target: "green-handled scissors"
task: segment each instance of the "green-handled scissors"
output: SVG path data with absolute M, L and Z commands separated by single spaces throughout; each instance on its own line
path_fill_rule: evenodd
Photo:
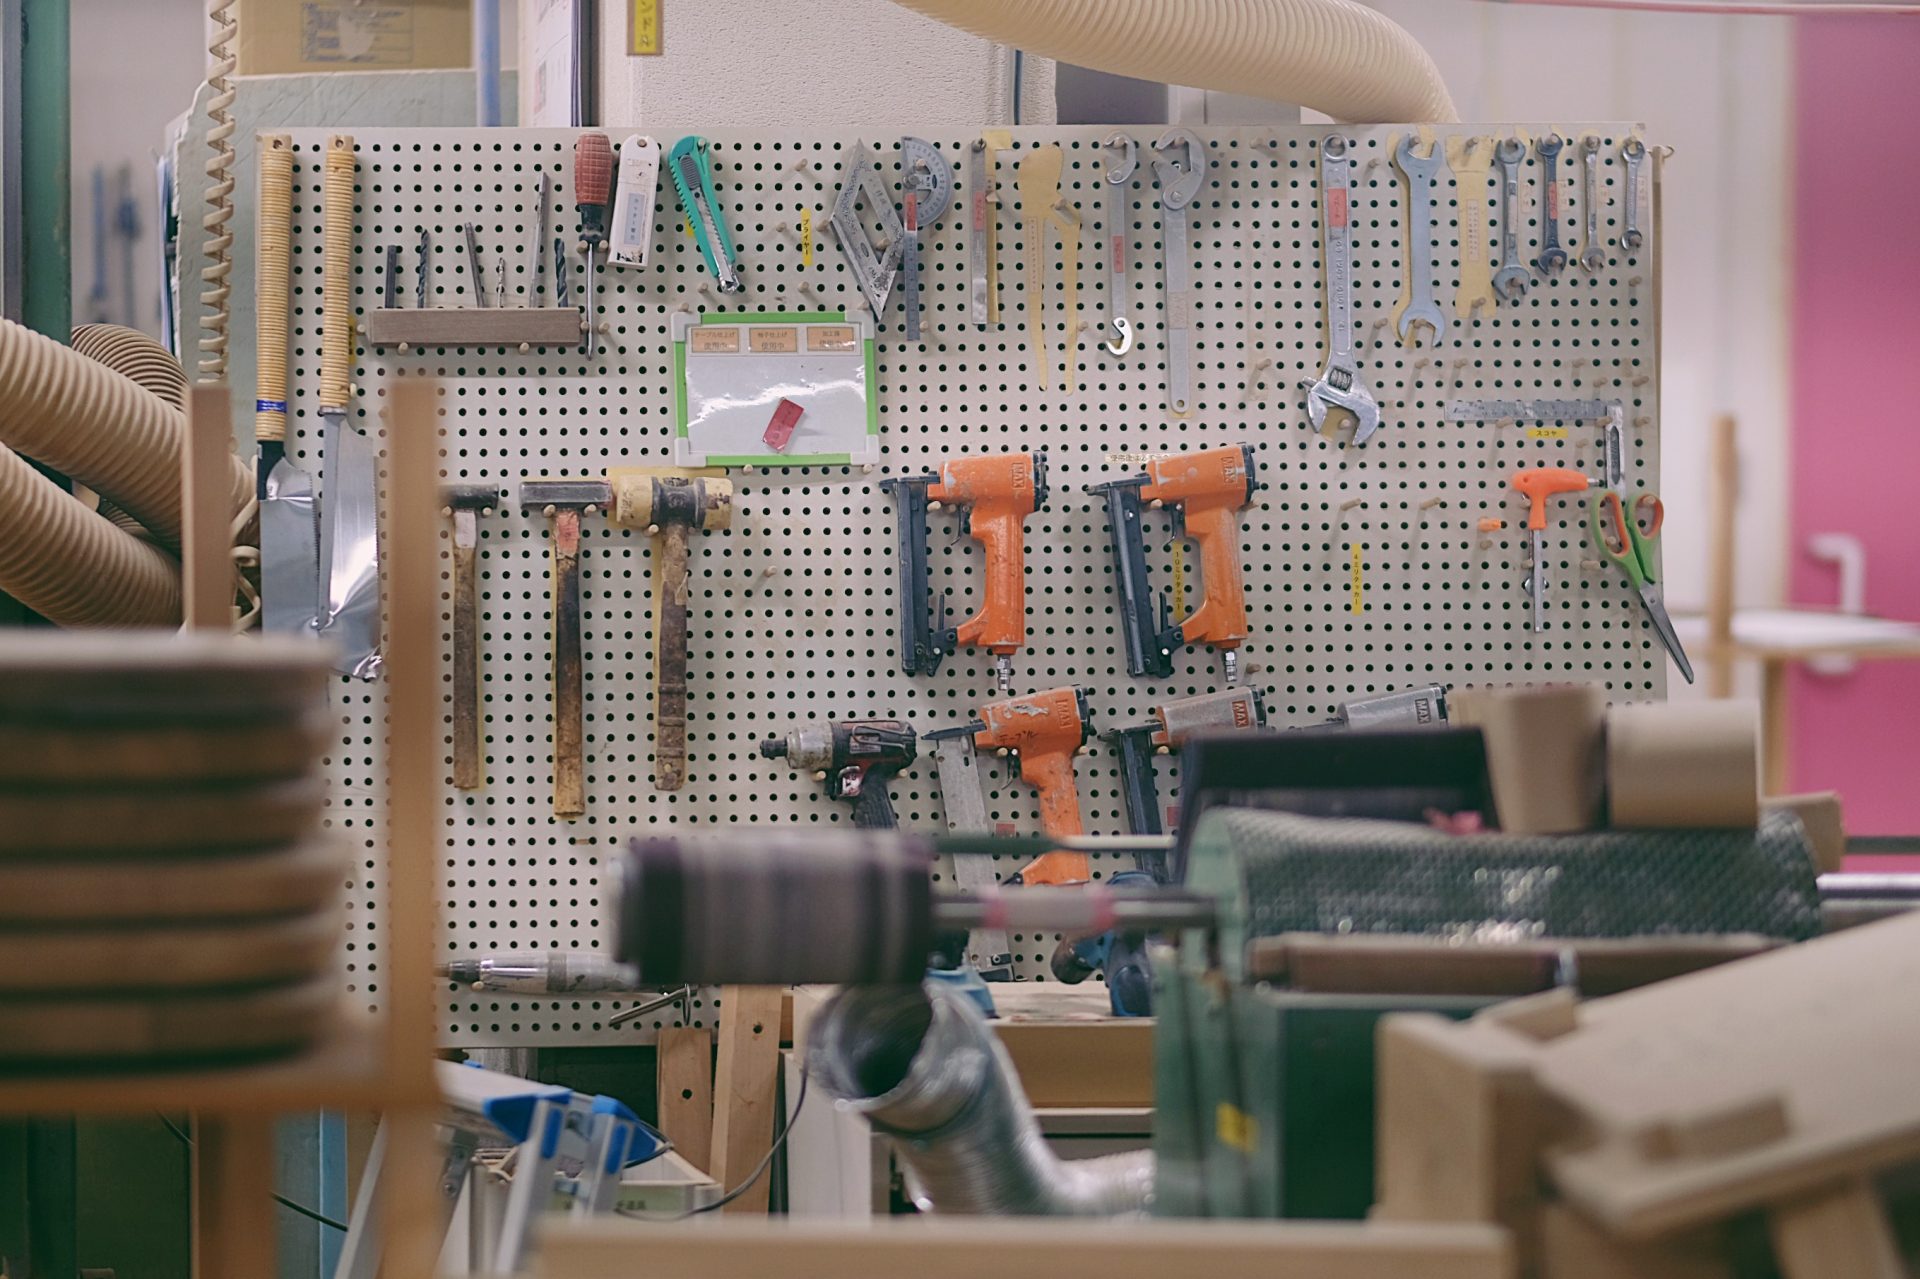
M 1666 609 L 1656 570 L 1659 536 L 1664 520 L 1664 506 L 1657 494 L 1641 494 L 1633 501 L 1633 518 L 1629 520 L 1619 494 L 1609 489 L 1590 494 L 1589 510 L 1592 533 L 1599 548 L 1623 570 L 1637 592 L 1655 630 L 1688 684 L 1694 682 L 1694 673 Z M 1603 505 L 1613 525 L 1611 537 L 1602 516 Z M 1650 522 L 1644 529 L 1641 524 L 1643 512 L 1650 510 Z

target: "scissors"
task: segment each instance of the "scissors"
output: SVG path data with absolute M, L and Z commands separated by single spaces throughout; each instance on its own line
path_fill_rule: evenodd
M 1660 531 L 1664 521 L 1664 505 L 1655 493 L 1641 494 L 1632 503 L 1633 518 L 1629 520 L 1619 494 L 1611 490 L 1592 492 L 1588 503 L 1592 533 L 1599 548 L 1621 568 L 1635 588 L 1657 635 L 1689 684 L 1694 683 L 1694 673 L 1666 609 L 1655 569 Z M 1650 525 L 1641 527 L 1642 512 L 1651 509 Z M 1603 506 L 1612 525 L 1611 537 L 1602 516 Z

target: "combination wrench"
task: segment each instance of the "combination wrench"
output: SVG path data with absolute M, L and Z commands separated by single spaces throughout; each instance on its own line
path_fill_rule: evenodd
M 1549 134 L 1538 141 L 1536 149 L 1542 166 L 1542 246 L 1535 264 L 1544 277 L 1558 276 L 1568 264 L 1568 255 L 1560 242 L 1560 191 L 1557 173 L 1557 159 L 1564 146 L 1564 141 L 1556 134 Z
M 1625 221 L 1620 244 L 1628 250 L 1637 250 L 1643 245 L 1643 236 L 1639 226 L 1640 198 L 1642 167 L 1646 154 L 1645 143 L 1639 137 L 1630 137 L 1621 145 L 1626 167 L 1627 201 Z
M 1352 164 L 1348 139 L 1336 132 L 1321 139 L 1320 154 L 1326 294 L 1325 319 L 1328 336 L 1328 359 L 1319 380 L 1306 386 L 1308 416 L 1315 430 L 1323 430 L 1330 407 L 1350 414 L 1356 423 L 1352 443 L 1361 446 L 1380 428 L 1380 410 L 1359 375 L 1354 350 L 1354 325 L 1352 299 L 1352 241 L 1350 219 Z
M 1445 337 L 1446 323 L 1444 314 L 1435 297 L 1432 260 L 1433 192 L 1435 179 L 1445 166 L 1441 145 L 1435 141 L 1424 160 L 1414 151 L 1416 137 L 1410 133 L 1401 138 L 1394 152 L 1394 162 L 1406 179 L 1408 194 L 1406 250 L 1409 268 L 1408 297 L 1399 310 L 1397 332 L 1402 345 L 1414 346 L 1415 326 L 1425 324 L 1431 331 L 1431 341 L 1436 344 Z
M 1109 164 L 1103 175 L 1109 190 L 1108 236 L 1109 240 L 1109 323 L 1114 335 L 1105 344 L 1109 354 L 1125 355 L 1134 343 L 1134 330 L 1129 316 L 1130 294 L 1128 271 L 1128 211 L 1131 180 L 1137 168 L 1138 148 L 1133 138 L 1123 132 L 1114 132 L 1102 142 L 1103 149 L 1123 152 L 1118 162 Z
M 1499 167 L 1502 203 L 1501 222 L 1502 257 L 1500 266 L 1492 278 L 1493 289 L 1503 302 L 1517 302 L 1524 298 L 1531 278 L 1520 257 L 1519 243 L 1520 187 L 1520 167 L 1526 155 L 1525 145 L 1517 138 L 1509 137 L 1501 140 L 1496 146 L 1494 158 Z
M 1585 249 L 1581 258 L 1581 266 L 1590 273 L 1598 274 L 1606 266 L 1606 255 L 1601 245 L 1599 230 L 1599 161 L 1600 139 L 1593 135 L 1584 135 L 1581 140 L 1580 147 L 1584 179 L 1583 210 L 1585 226 Z
M 1190 130 L 1175 128 L 1168 130 L 1155 142 L 1153 167 L 1160 190 L 1165 301 L 1168 410 L 1173 416 L 1185 417 L 1191 410 L 1192 301 L 1189 258 L 1190 238 L 1187 210 L 1204 183 L 1208 162 L 1203 142 Z

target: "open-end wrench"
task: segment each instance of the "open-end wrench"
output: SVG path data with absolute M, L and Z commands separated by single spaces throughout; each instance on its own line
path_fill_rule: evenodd
M 1493 289 L 1503 302 L 1516 302 L 1524 298 L 1532 279 L 1521 260 L 1519 247 L 1520 187 L 1520 167 L 1526 155 L 1526 146 L 1517 138 L 1509 137 L 1500 140 L 1495 149 L 1494 158 L 1500 170 L 1501 204 L 1501 236 L 1502 254 L 1499 267 L 1492 279 Z
M 1543 276 L 1558 276 L 1568 263 L 1568 254 L 1560 243 L 1559 228 L 1561 206 L 1557 170 L 1557 158 L 1564 146 L 1564 141 L 1556 134 L 1549 134 L 1537 142 L 1536 148 L 1542 167 L 1542 245 L 1535 264 Z
M 1580 260 L 1583 268 L 1590 273 L 1598 274 L 1606 266 L 1606 255 L 1601 244 L 1599 229 L 1599 162 L 1600 138 L 1590 134 L 1581 137 L 1580 148 L 1584 179 L 1582 204 L 1585 226 L 1585 248 Z
M 1166 320 L 1166 346 L 1168 411 L 1175 416 L 1186 416 L 1191 410 L 1192 302 L 1189 258 L 1190 236 L 1187 209 L 1205 182 L 1208 160 L 1203 142 L 1190 130 L 1175 128 L 1168 130 L 1155 142 L 1153 167 L 1160 190 Z
M 1433 190 L 1436 178 L 1445 166 L 1441 144 L 1434 143 L 1424 160 L 1414 152 L 1416 137 L 1410 133 L 1401 138 L 1394 152 L 1394 162 L 1406 179 L 1408 194 L 1405 245 L 1409 268 L 1407 299 L 1399 310 L 1397 332 L 1402 345 L 1415 346 L 1415 326 L 1425 324 L 1431 331 L 1431 343 L 1437 343 L 1444 337 L 1447 321 L 1435 297 L 1432 258 Z
M 1352 164 L 1348 139 L 1336 132 L 1321 139 L 1320 149 L 1326 301 L 1324 312 L 1328 339 L 1328 359 L 1319 380 L 1306 387 L 1309 420 L 1317 431 L 1324 427 L 1329 408 L 1340 408 L 1356 420 L 1352 444 L 1363 445 L 1380 427 L 1380 412 L 1358 372 L 1354 349 L 1354 325 L 1352 301 L 1353 263 L 1349 205 L 1352 179 Z
M 1107 220 L 1109 247 L 1109 323 L 1114 335 L 1105 344 L 1109 354 L 1124 355 L 1131 349 L 1134 339 L 1133 327 L 1128 314 L 1130 302 L 1128 270 L 1130 182 L 1137 168 L 1138 149 L 1135 140 L 1124 132 L 1115 132 L 1102 141 L 1103 149 L 1122 152 L 1118 161 L 1108 163 L 1103 176 L 1109 188 L 1109 212 Z
M 1637 137 L 1630 137 L 1621 145 L 1626 167 L 1626 211 L 1621 243 L 1626 250 L 1637 250 L 1643 245 L 1643 236 L 1639 226 L 1639 217 L 1642 168 L 1646 153 L 1644 141 Z

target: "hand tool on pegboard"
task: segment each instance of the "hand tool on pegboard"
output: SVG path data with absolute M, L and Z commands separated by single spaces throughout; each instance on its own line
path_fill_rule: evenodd
M 1510 477 L 1510 486 L 1528 499 L 1529 507 L 1527 526 L 1530 531 L 1530 567 L 1525 586 L 1532 603 L 1532 631 L 1546 631 L 1547 560 L 1546 555 L 1547 502 L 1556 494 L 1584 491 L 1592 483 L 1584 473 L 1566 468 L 1542 466 L 1520 470 Z
M 597 343 L 597 255 L 604 247 L 607 234 L 607 207 L 610 202 L 614 160 L 610 141 L 604 133 L 595 131 L 581 134 L 575 143 L 571 175 L 575 205 L 580 221 L 581 248 L 584 255 L 583 285 L 582 289 L 586 355 L 590 358 L 595 354 Z
M 644 267 L 648 264 L 656 207 L 660 148 L 654 138 L 632 133 L 620 145 L 616 190 L 611 227 L 610 260 L 614 266 Z
M 1102 735 L 1117 756 L 1123 800 L 1132 833 L 1156 836 L 1164 832 L 1154 757 L 1178 750 L 1190 736 L 1200 732 L 1258 731 L 1268 724 L 1264 690 L 1255 688 L 1228 690 L 1169 700 L 1153 707 L 1154 721 L 1112 730 Z M 1138 857 L 1138 866 L 1163 883 L 1169 876 L 1164 849 L 1145 849 Z
M 1533 280 L 1521 258 L 1519 231 L 1523 203 L 1521 169 L 1527 154 L 1526 142 L 1518 136 L 1509 136 L 1495 143 L 1493 158 L 1499 172 L 1498 180 L 1501 199 L 1500 256 L 1498 267 L 1492 277 L 1492 287 L 1502 302 L 1517 303 L 1523 300 Z
M 995 152 L 989 147 L 985 138 L 977 138 L 970 144 L 968 164 L 969 212 L 969 315 L 974 324 L 984 326 L 997 320 L 997 307 L 991 295 L 990 284 L 992 238 L 997 207 L 993 191 L 993 175 Z
M 693 226 L 696 242 L 720 292 L 738 292 L 743 286 L 737 270 L 737 254 L 729 226 L 714 186 L 710 145 L 705 137 L 691 136 L 677 142 L 668 154 L 670 173 L 684 212 Z
M 1643 198 L 1644 168 L 1647 152 L 1646 144 L 1639 136 L 1628 137 L 1622 144 L 1621 152 L 1626 168 L 1625 213 L 1620 243 L 1623 248 L 1635 253 L 1643 246 L 1644 240 L 1640 219 Z
M 901 720 L 870 719 L 810 722 L 795 727 L 782 736 L 764 739 L 758 749 L 764 758 L 785 758 L 793 768 L 814 773 L 815 779 L 823 782 L 829 799 L 850 803 L 855 825 L 864 828 L 893 828 L 898 824 L 889 789 L 893 778 L 917 759 L 917 737 L 911 725 Z
M 262 627 L 271 633 L 310 635 L 318 601 L 319 557 L 313 478 L 286 455 L 287 386 L 294 163 L 291 137 L 270 133 L 259 138 L 260 162 L 256 278 L 257 391 L 256 395 L 257 495 L 260 505 Z
M 1689 685 L 1694 682 L 1694 672 L 1664 604 L 1664 593 L 1659 581 L 1659 539 L 1664 520 L 1664 505 L 1656 493 L 1642 493 L 1632 500 L 1631 519 L 1619 493 L 1609 490 L 1589 495 L 1589 520 L 1596 547 L 1628 577 L 1658 637 Z M 1641 511 L 1650 511 L 1650 522 L 1643 528 L 1641 522 Z
M 902 666 L 907 674 L 935 674 L 943 657 L 962 644 L 986 649 L 994 655 L 997 688 L 1004 692 L 1012 686 L 1012 655 L 1022 649 L 1026 639 L 1024 523 L 1046 503 L 1046 451 L 991 454 L 947 460 L 936 473 L 886 478 L 880 486 L 896 500 Z M 978 612 L 955 628 L 946 628 L 945 592 L 928 589 L 927 514 L 942 502 L 964 508 L 968 533 L 982 544 L 985 560 L 983 602 Z
M 1075 383 L 1078 343 L 1077 275 L 1080 225 L 1079 212 L 1061 198 L 1059 187 L 1064 160 L 1060 146 L 1049 144 L 1030 151 L 1019 164 L 1017 173 L 1024 233 L 1026 308 L 1030 346 L 1038 364 L 1039 384 L 1044 389 L 1050 385 L 1050 364 L 1046 333 L 1046 227 L 1060 231 L 1063 251 L 1062 277 L 1066 314 L 1063 389 L 1071 394 Z
M 1558 158 L 1564 148 L 1564 140 L 1552 132 L 1536 141 L 1535 150 L 1541 166 L 1541 246 L 1534 265 L 1544 277 L 1555 277 L 1565 270 L 1569 255 L 1559 241 L 1562 203 L 1558 169 Z
M 552 193 L 552 175 L 542 168 L 535 198 L 536 204 L 533 236 L 529 245 L 527 306 L 541 306 L 542 283 L 546 273 L 547 247 L 550 234 L 550 212 Z
M 1225 682 L 1231 686 L 1239 680 L 1238 651 L 1247 638 L 1248 628 L 1241 560 L 1241 512 L 1249 506 L 1259 486 L 1253 445 L 1239 445 L 1149 458 L 1145 474 L 1089 486 L 1088 491 L 1105 497 L 1118 588 L 1122 593 L 1123 625 L 1129 674 L 1162 678 L 1172 674 L 1174 649 L 1189 644 L 1209 643 L 1219 650 Z M 1175 546 L 1190 538 L 1200 546 L 1202 599 L 1183 623 L 1171 626 L 1169 598 L 1153 590 L 1144 555 L 1143 504 L 1172 511 Z
M 1191 234 L 1188 210 L 1204 185 L 1209 162 L 1203 142 L 1189 130 L 1176 128 L 1167 130 L 1154 144 L 1153 168 L 1159 188 L 1162 225 L 1168 412 L 1175 417 L 1188 416 L 1192 410 L 1193 308 L 1191 290 Z
M 487 290 L 484 268 L 478 244 L 476 224 L 469 222 L 462 225 L 462 229 L 468 264 L 468 273 L 472 288 L 473 306 L 484 309 L 490 305 Z
M 426 309 L 429 292 L 429 279 L 431 268 L 431 237 L 429 228 L 423 227 L 420 232 L 417 261 L 415 271 L 415 281 L 416 309 Z
M 979 725 L 973 722 L 934 731 L 925 735 L 935 758 L 944 814 L 950 832 L 978 835 L 992 831 L 979 769 L 975 737 Z M 986 981 L 1013 980 L 1010 934 L 1003 928 L 982 926 L 967 931 L 964 958 Z M 965 892 L 993 891 L 997 882 L 990 856 L 956 855 L 952 860 L 953 881 Z
M 1323 137 L 1319 145 L 1325 291 L 1324 324 L 1327 336 L 1327 360 L 1319 379 L 1306 387 L 1309 420 L 1316 430 L 1326 432 L 1329 410 L 1338 410 L 1354 420 L 1353 445 L 1362 446 L 1381 426 L 1380 411 L 1359 372 L 1355 350 L 1353 297 L 1354 261 L 1351 219 L 1352 160 L 1350 139 L 1334 132 Z
M 1403 347 L 1419 346 L 1417 326 L 1425 326 L 1429 332 L 1428 346 L 1445 339 L 1446 317 L 1436 298 L 1433 266 L 1435 193 L 1440 175 L 1445 169 L 1444 151 L 1438 142 L 1409 133 L 1401 136 L 1393 151 L 1394 163 L 1404 179 L 1407 195 L 1405 251 L 1408 286 L 1393 311 L 1396 333 Z M 1416 142 L 1429 148 L 1424 158 L 1416 149 Z
M 850 271 L 877 322 L 886 308 L 905 248 L 905 228 L 882 179 L 876 154 L 864 143 L 848 147 L 845 176 L 828 220 Z M 880 230 L 882 242 L 876 248 L 866 228 L 866 218 L 873 218 Z
M 654 540 L 655 612 L 654 620 L 655 750 L 655 789 L 678 790 L 685 782 L 686 768 L 688 636 L 688 551 L 691 532 L 726 529 L 731 523 L 733 488 L 719 469 L 649 468 L 613 468 L 607 473 L 613 496 L 608 518 L 616 527 L 644 529 Z
M 523 509 L 540 513 L 549 521 L 552 631 L 551 692 L 552 696 L 553 808 L 555 816 L 569 820 L 585 814 L 584 706 L 580 586 L 581 518 L 608 511 L 611 498 L 610 484 L 604 479 L 535 478 L 522 481 L 518 498 Z
M 901 152 L 904 218 L 903 302 L 906 312 L 905 339 L 916 342 L 921 340 L 920 287 L 922 232 L 937 223 L 950 205 L 954 185 L 952 167 L 937 147 L 919 138 L 902 137 Z
M 355 219 L 355 150 L 353 137 L 335 134 L 327 143 L 323 181 L 324 219 L 322 361 L 320 412 L 325 428 L 325 473 L 320 530 L 320 598 L 313 628 L 336 645 L 336 670 L 355 678 L 371 681 L 379 669 L 380 567 L 376 497 L 377 457 L 373 444 L 348 421 L 355 348 L 352 266 Z
M 1064 838 L 1083 834 L 1074 761 L 1092 732 L 1093 722 L 1085 689 L 1068 686 L 983 705 L 973 726 L 975 748 L 1017 758 L 1020 778 L 1038 792 L 1042 828 L 1048 836 Z M 1020 883 L 1043 885 L 1081 884 L 1090 879 L 1090 862 L 1083 852 L 1058 849 L 1043 853 L 1019 872 Z
M 1116 356 L 1128 354 L 1134 344 L 1134 332 L 1130 314 L 1130 291 L 1129 282 L 1131 182 L 1138 166 L 1138 145 L 1132 137 L 1123 132 L 1114 132 L 1100 144 L 1110 152 L 1119 151 L 1119 157 L 1108 161 L 1102 174 L 1109 191 L 1107 221 L 1109 288 L 1108 306 L 1109 323 L 1114 335 L 1105 342 L 1108 352 Z
M 480 630 L 477 559 L 478 517 L 492 512 L 498 501 L 498 491 L 490 485 L 450 484 L 441 486 L 442 511 L 450 520 L 453 563 L 451 620 L 453 634 L 452 679 L 453 784 L 460 789 L 476 789 L 484 785 L 480 765 L 482 738 L 479 709 L 480 663 Z
M 1458 219 L 1458 282 L 1455 295 L 1455 318 L 1470 323 L 1480 307 L 1492 308 L 1498 304 L 1491 285 L 1492 251 L 1487 230 L 1488 185 L 1491 173 L 1493 141 L 1490 137 L 1453 137 L 1446 139 L 1446 155 L 1454 176 Z
M 1579 139 L 1579 148 L 1583 179 L 1581 204 L 1584 229 L 1584 247 L 1580 260 L 1582 268 L 1592 275 L 1598 275 L 1607 266 L 1607 257 L 1600 233 L 1601 181 L 1599 172 L 1601 141 L 1597 135 L 1586 134 Z

